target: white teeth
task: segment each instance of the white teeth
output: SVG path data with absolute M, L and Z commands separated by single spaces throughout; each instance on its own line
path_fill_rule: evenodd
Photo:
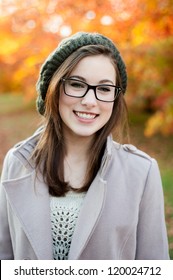
M 75 112 L 78 117 L 85 119 L 93 119 L 97 116 L 96 115 L 87 113 Z

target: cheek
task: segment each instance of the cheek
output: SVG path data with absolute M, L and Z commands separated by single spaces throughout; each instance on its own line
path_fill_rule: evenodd
M 106 115 L 108 119 L 111 117 L 113 109 L 113 104 L 111 103 L 109 104 L 103 104 L 102 107 L 102 111 L 104 114 L 106 118 Z
M 59 113 L 61 118 L 63 122 L 67 124 L 72 117 L 73 111 L 74 105 L 75 107 L 76 102 L 75 98 L 72 98 L 66 95 L 62 92 L 61 94 L 60 92 L 59 103 Z
M 60 107 L 64 106 L 64 107 L 68 106 L 67 107 L 75 105 L 77 101 L 76 99 L 68 96 L 62 92 L 60 94 L 59 101 L 59 105 Z
M 68 99 L 67 99 L 65 94 L 62 92 L 61 91 L 59 98 L 59 106 L 61 107 L 67 104 L 68 103 Z
M 62 111 L 68 109 L 71 104 L 72 103 L 70 98 L 63 93 L 60 93 L 59 102 L 59 109 L 60 115 Z

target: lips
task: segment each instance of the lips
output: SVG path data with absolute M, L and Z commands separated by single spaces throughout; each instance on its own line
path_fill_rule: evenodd
M 98 115 L 99 114 L 85 112 L 73 111 L 75 115 L 77 115 L 79 118 L 89 120 L 95 119 Z

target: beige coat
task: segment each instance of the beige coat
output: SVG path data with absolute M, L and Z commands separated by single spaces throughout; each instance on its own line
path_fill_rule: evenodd
M 159 171 L 156 161 L 134 147 L 130 145 L 120 145 L 112 141 L 111 137 L 108 137 L 107 145 L 100 170 L 87 193 L 79 216 L 73 237 L 68 259 L 104 259 L 102 260 L 113 259 L 119 260 L 128 259 L 169 259 L 167 235 L 165 225 L 163 195 Z M 0 259 L 24 259 L 39 260 L 53 259 L 50 214 L 50 206 L 48 189 L 41 176 L 36 177 L 35 173 L 34 164 L 30 159 L 31 153 L 35 145 L 37 135 L 36 135 L 19 144 L 8 153 L 5 160 L 2 174 L 0 190 Z

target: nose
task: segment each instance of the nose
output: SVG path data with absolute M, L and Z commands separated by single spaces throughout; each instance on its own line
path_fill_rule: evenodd
M 81 104 L 89 107 L 93 107 L 97 105 L 97 101 L 94 90 L 93 89 L 89 89 L 87 93 L 82 99 Z

